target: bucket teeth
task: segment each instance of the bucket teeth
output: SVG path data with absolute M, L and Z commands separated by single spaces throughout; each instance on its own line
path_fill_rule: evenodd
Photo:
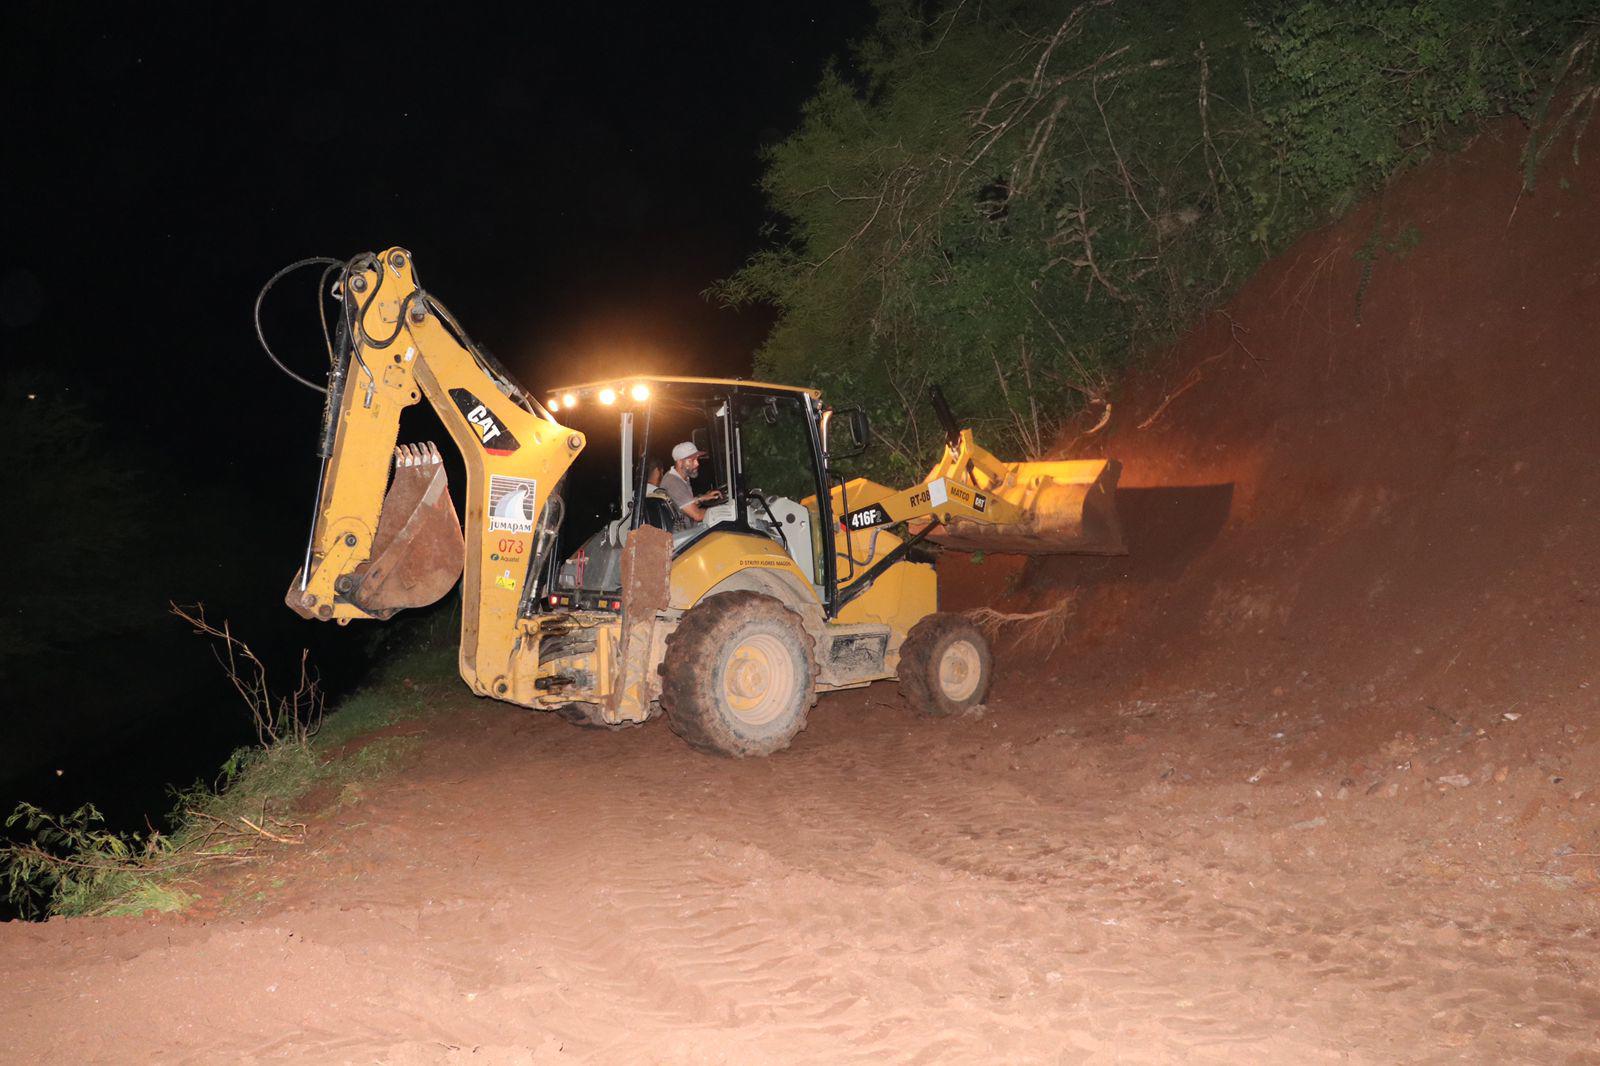
M 416 444 L 402 444 L 395 449 L 394 464 L 396 469 L 438 464 L 442 463 L 442 458 L 435 444 L 430 441 Z

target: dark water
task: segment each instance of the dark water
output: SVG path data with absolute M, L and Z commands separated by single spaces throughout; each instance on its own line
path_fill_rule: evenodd
M 196 635 L 177 617 L 154 617 L 147 630 L 10 664 L 5 683 L 4 729 L 0 736 L 0 812 L 8 816 L 23 800 L 55 814 L 67 814 L 89 802 L 103 814 L 108 828 L 129 832 L 168 828 L 167 817 L 176 802 L 172 790 L 215 782 L 222 764 L 235 749 L 257 742 L 250 710 L 213 654 L 215 641 Z M 231 621 L 234 634 L 248 642 L 267 664 L 269 686 L 277 693 L 290 692 L 298 679 L 300 650 L 306 648 L 328 708 L 359 685 L 386 653 L 387 641 L 416 627 L 397 621 L 385 629 L 329 626 L 303 622 L 281 607 L 277 611 L 250 609 Z M 15 905 L 0 899 L 0 918 L 17 917 Z M 432 611 L 453 608 L 452 597 Z M 21 826 L 5 831 L 14 840 Z

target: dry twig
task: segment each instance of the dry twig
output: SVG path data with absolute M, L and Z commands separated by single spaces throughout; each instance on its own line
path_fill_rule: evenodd
M 297 687 L 288 695 L 274 698 L 269 688 L 266 666 L 247 644 L 232 635 L 229 623 L 225 620 L 219 628 L 207 620 L 203 603 L 185 607 L 169 604 L 172 613 L 190 624 L 198 634 L 214 638 L 213 653 L 250 711 L 259 741 L 265 748 L 280 742 L 307 743 L 320 726 L 323 714 L 323 696 L 308 666 L 308 651 L 302 649 Z
M 1202 367 L 1224 356 L 1225 350 L 1207 358 L 1194 366 L 1189 374 L 1179 386 L 1166 396 L 1151 415 L 1136 427 L 1140 430 L 1145 430 L 1155 423 L 1173 401 L 1202 381 Z

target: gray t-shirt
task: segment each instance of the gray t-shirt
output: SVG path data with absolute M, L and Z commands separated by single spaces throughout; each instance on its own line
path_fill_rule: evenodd
M 686 479 L 674 468 L 667 471 L 661 479 L 660 487 L 668 496 L 678 510 L 681 524 L 691 526 L 695 522 L 683 511 L 687 506 L 694 503 L 696 495 Z

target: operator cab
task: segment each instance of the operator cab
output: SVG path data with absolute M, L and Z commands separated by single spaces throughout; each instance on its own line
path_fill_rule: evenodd
M 814 390 L 749 382 L 680 378 L 648 378 L 599 383 L 556 391 L 549 406 L 564 422 L 584 431 L 592 448 L 568 474 L 560 489 L 567 517 L 559 547 L 541 583 L 540 604 L 543 609 L 619 609 L 622 550 L 631 531 L 647 524 L 671 532 L 674 558 L 713 530 L 764 538 L 777 542 L 822 595 L 827 583 L 823 542 L 833 518 L 818 511 L 827 503 L 823 430 L 827 411 Z M 721 497 L 704 505 L 705 520 L 695 523 L 650 483 L 652 463 L 672 469 L 671 449 L 688 440 L 703 454 L 691 486 L 698 496 L 715 490 Z M 615 426 L 615 449 L 601 444 Z

